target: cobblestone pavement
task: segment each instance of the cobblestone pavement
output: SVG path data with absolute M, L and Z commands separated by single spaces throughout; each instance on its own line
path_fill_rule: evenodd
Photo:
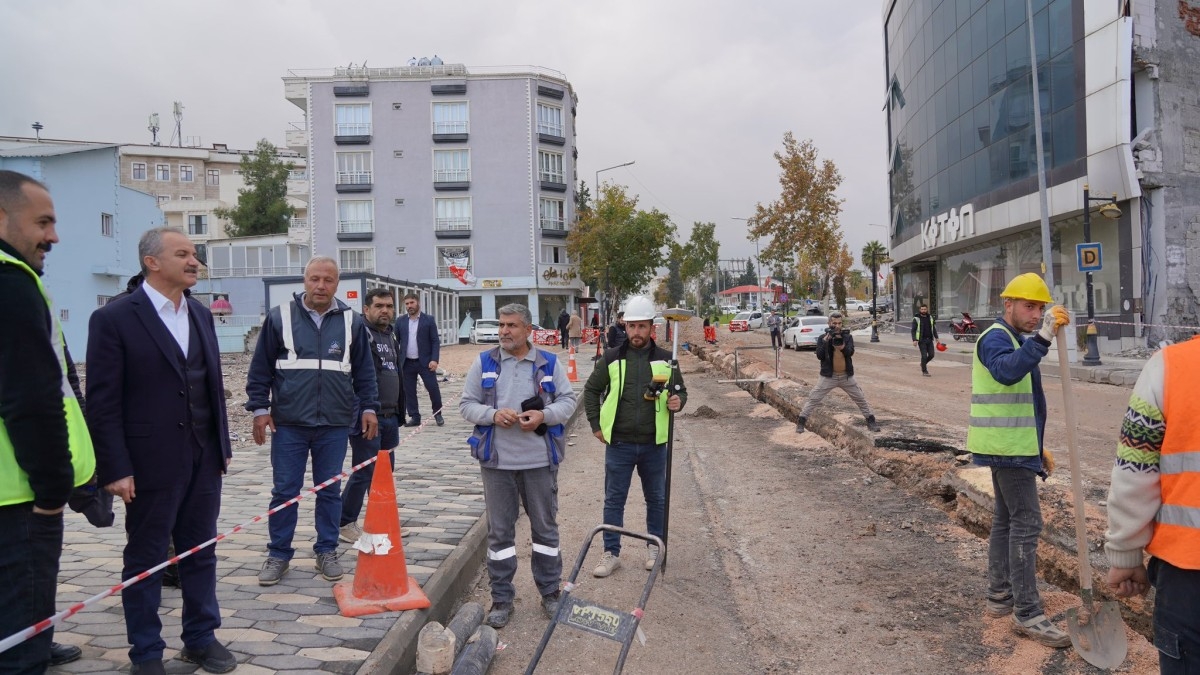
M 355 673 L 402 613 L 392 612 L 355 619 L 340 616 L 331 585 L 316 573 L 311 545 L 315 538 L 313 511 L 315 494 L 302 499 L 295 543 L 297 552 L 287 575 L 274 587 L 259 587 L 256 576 L 265 557 L 268 538 L 265 520 L 217 544 L 218 599 L 224 623 L 216 635 L 239 659 L 238 673 Z M 424 393 L 419 394 L 427 426 L 402 430 L 395 471 L 401 524 L 413 533 L 402 540 L 409 574 L 423 586 L 483 514 L 484 508 L 478 465 L 470 457 L 465 442 L 471 428 L 456 412 L 463 381 L 457 376 L 440 384 L 446 408 L 444 427 L 435 427 Z M 125 538 L 122 507 L 118 499 L 116 527 L 103 529 L 92 528 L 81 515 L 68 512 L 58 591 L 59 609 L 103 592 L 120 581 L 121 559 Z M 119 595 L 108 597 L 64 622 L 55 632 L 55 641 L 82 646 L 83 659 L 49 670 L 53 673 L 128 672 L 128 646 Z M 234 459 L 224 485 L 218 532 L 224 532 L 267 511 L 271 488 L 269 444 L 260 448 L 244 440 L 235 444 Z M 182 601 L 177 589 L 165 588 L 161 612 L 168 673 L 196 673 L 199 667 L 174 659 L 180 648 Z M 346 581 L 352 581 L 355 555 L 340 543 Z M 579 358 L 579 393 L 592 365 L 590 357 Z

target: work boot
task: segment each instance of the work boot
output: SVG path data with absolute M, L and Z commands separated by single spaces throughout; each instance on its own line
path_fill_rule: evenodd
M 435 421 L 437 426 L 444 426 L 444 419 L 441 413 L 436 413 L 434 416 Z
M 507 625 L 511 617 L 513 607 L 512 603 L 493 603 L 491 608 L 485 620 L 486 625 L 495 628 L 502 628 Z
M 869 430 L 873 432 L 878 432 L 881 430 L 878 424 L 877 424 L 875 416 L 871 414 L 871 416 L 866 417 L 866 424 Z
M 609 576 L 620 567 L 621 563 L 618 556 L 609 551 L 605 551 L 602 555 L 599 563 L 594 569 L 593 573 L 594 577 L 601 578 Z
M 806 431 L 806 427 L 807 417 L 799 417 L 796 427 L 796 432 L 801 434 Z
M 542 596 L 541 603 L 542 608 L 547 619 L 553 619 L 557 614 L 561 598 L 561 591 L 556 591 Z

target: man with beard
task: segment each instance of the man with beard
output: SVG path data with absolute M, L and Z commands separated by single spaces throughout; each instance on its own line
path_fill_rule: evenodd
M 921 304 L 918 313 L 913 319 L 911 334 L 913 345 L 919 348 L 921 355 L 921 368 L 923 376 L 930 377 L 927 364 L 934 359 L 935 353 L 934 343 L 939 339 L 936 326 L 929 312 L 928 304 Z
M 627 341 L 605 352 L 602 363 L 598 363 L 584 387 L 584 406 L 593 434 L 606 445 L 603 523 L 624 527 L 624 510 L 634 469 L 639 475 L 646 504 L 647 532 L 663 538 L 665 517 L 667 441 L 670 413 L 678 413 L 686 403 L 687 393 L 680 373 L 671 366 L 671 353 L 655 344 L 651 337 L 655 313 L 652 301 L 644 296 L 633 296 L 628 302 L 623 313 Z M 620 567 L 621 535 L 607 531 L 603 533 L 604 552 L 593 573 L 595 577 L 606 577 Z M 659 554 L 657 547 L 650 545 L 644 569 L 651 570 Z

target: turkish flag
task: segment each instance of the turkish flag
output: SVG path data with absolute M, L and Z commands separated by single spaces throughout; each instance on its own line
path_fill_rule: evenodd
M 453 276 L 465 285 L 474 285 L 476 278 L 467 268 L 454 265 L 450 265 L 449 270 Z

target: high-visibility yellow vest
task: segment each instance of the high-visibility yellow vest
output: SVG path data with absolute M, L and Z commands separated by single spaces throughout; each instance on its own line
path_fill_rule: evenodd
M 1164 368 L 1163 409 L 1165 432 L 1160 452 L 1159 470 L 1160 474 L 1161 505 L 1156 515 L 1152 537 L 1145 550 L 1181 569 L 1200 570 L 1200 425 L 1196 424 L 1200 408 L 1194 389 L 1195 374 L 1200 366 L 1200 340 L 1194 338 L 1187 342 L 1166 347 L 1163 352 Z
M 600 426 L 605 438 L 612 442 L 612 431 L 619 401 L 624 383 L 625 359 L 621 358 L 608 364 L 610 380 L 608 391 L 600 409 Z M 670 415 L 665 403 L 671 392 L 665 388 L 655 403 L 656 408 L 655 421 L 655 442 L 660 445 L 667 442 Z M 650 360 L 652 375 L 669 378 L 673 372 L 671 366 L 666 360 Z
M 1003 330 L 1011 340 L 1015 349 L 1020 349 L 1020 343 L 1015 336 L 999 323 L 995 323 L 982 333 L 976 342 L 972 363 L 972 392 L 966 449 L 975 454 L 1010 456 L 1035 456 L 1040 453 L 1035 408 L 1032 376 L 1028 374 L 1014 385 L 1004 385 L 996 381 L 980 360 L 979 347 L 987 333 L 993 330 Z
M 51 336 L 52 344 L 59 361 L 62 378 L 63 403 L 74 475 L 74 486 L 82 485 L 91 479 L 95 470 L 95 454 L 84 415 L 68 379 L 63 337 L 60 324 L 55 320 Z M 34 495 L 26 474 L 16 462 L 15 450 L 2 419 L 0 419 L 0 506 L 34 501 Z M 25 263 L 0 250 L 0 264 L 10 264 L 24 270 L 33 278 L 52 313 L 52 300 L 38 275 Z

